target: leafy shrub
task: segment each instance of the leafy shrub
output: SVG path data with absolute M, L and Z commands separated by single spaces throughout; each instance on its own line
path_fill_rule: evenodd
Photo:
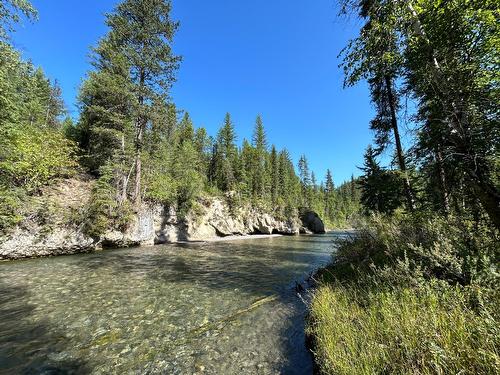
M 400 214 L 388 218 L 376 214 L 350 238 L 340 241 L 333 263 L 318 274 L 319 286 L 313 296 L 308 331 L 314 338 L 316 360 L 323 374 L 491 374 L 500 372 L 498 308 L 500 300 L 498 270 L 499 234 L 487 226 L 462 220 L 423 215 L 409 216 Z
M 112 167 L 105 165 L 100 170 L 101 176 L 96 182 L 93 188 L 88 208 L 79 220 L 82 224 L 84 233 L 92 237 L 96 238 L 100 236 L 110 229 L 124 230 L 130 221 L 132 209 L 127 200 L 121 204 L 116 200 L 116 192 L 113 183 Z
M 22 205 L 24 194 L 22 189 L 9 189 L 4 186 L 0 186 L 0 235 L 5 233 L 8 229 L 13 227 L 17 224 L 22 220 L 22 216 L 20 213 L 20 208 Z
M 369 273 L 390 284 L 416 285 L 425 280 L 436 278 L 453 283 L 468 284 L 472 282 L 493 285 L 498 276 L 497 271 L 500 237 L 496 231 L 487 226 L 455 218 L 446 219 L 438 216 L 413 216 L 403 215 L 388 217 L 373 215 L 367 223 L 351 238 L 341 242 L 335 255 L 335 272 L 342 273 L 342 279 L 349 273 L 351 278 Z
M 1 151 L 0 168 L 5 180 L 15 186 L 21 187 L 29 193 L 37 191 L 42 186 L 47 184 L 56 177 L 69 175 L 73 173 L 76 165 L 74 158 L 75 145 L 65 138 L 61 132 L 55 130 L 25 125 L 27 126 L 6 128 L 2 131 L 3 138 L 0 142 Z

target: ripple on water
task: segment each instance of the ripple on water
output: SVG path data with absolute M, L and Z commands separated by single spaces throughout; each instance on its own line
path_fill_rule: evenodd
M 159 246 L 147 248 L 106 251 L 99 253 L 4 263 L 0 267 L 0 373 L 111 373 L 220 374 L 306 374 L 311 372 L 311 360 L 304 346 L 303 327 L 304 305 L 294 296 L 293 283 L 329 260 L 335 234 L 322 236 L 286 237 L 219 243 Z M 273 295 L 259 305 L 246 311 L 254 302 Z

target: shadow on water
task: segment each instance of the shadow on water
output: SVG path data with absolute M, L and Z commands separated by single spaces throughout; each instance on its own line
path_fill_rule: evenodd
M 35 307 L 27 302 L 28 298 L 28 292 L 24 287 L 10 285 L 0 278 L 0 374 L 44 374 L 48 375 L 71 374 L 87 374 L 91 371 L 81 359 L 66 358 L 61 354 L 67 343 L 63 334 L 47 321 L 31 321 Z
M 203 357 L 208 370 L 211 363 L 214 367 L 208 373 L 220 373 L 217 366 L 240 360 L 256 365 L 260 361 L 277 373 L 291 375 L 312 374 L 312 357 L 305 347 L 304 329 L 305 305 L 295 294 L 295 281 L 302 281 L 313 270 L 330 260 L 333 236 L 309 236 L 302 238 L 279 237 L 261 240 L 157 246 L 150 248 L 111 250 L 105 252 L 7 265 L 6 272 L 0 280 L 0 374 L 83 374 L 106 369 L 140 370 L 143 363 L 154 363 L 158 369 L 179 365 L 174 373 L 187 374 L 193 356 Z M 169 341 L 175 341 L 204 324 L 204 315 L 210 322 L 220 320 L 266 296 L 275 296 L 272 301 L 238 317 L 237 321 L 224 326 L 223 332 L 205 332 L 173 349 L 168 345 Z M 33 294 L 37 290 L 22 282 L 22 277 L 29 277 L 33 285 L 48 285 L 46 289 L 37 289 L 49 295 Z M 79 345 L 86 340 L 93 345 L 84 356 Z M 119 356 L 129 346 L 139 349 L 126 357 Z M 240 373 L 263 373 L 246 367 Z M 249 358 L 250 351 L 256 351 L 255 358 Z M 232 357 L 233 352 L 240 352 L 240 357 Z M 219 360 L 212 355 L 219 350 Z M 170 349 L 162 352 L 162 345 Z M 71 327 L 66 333 L 62 327 Z M 88 323 L 85 316 L 91 316 Z
M 98 255 L 83 257 L 78 260 L 78 265 L 94 271 L 100 269 L 104 272 L 125 273 L 133 277 L 147 277 L 156 282 L 175 284 L 179 287 L 186 283 L 195 283 L 215 290 L 226 289 L 237 289 L 258 295 L 283 292 L 308 275 L 311 270 L 311 263 L 318 257 L 318 253 L 311 250 L 311 242 L 293 242 L 293 248 L 286 242 L 281 244 L 269 243 L 249 244 L 234 243 L 196 244 L 168 246 L 170 251 L 162 251 L 160 246 L 158 251 L 138 250 L 116 250 L 111 257 L 104 258 Z M 247 256 L 251 251 L 259 251 L 257 256 Z M 326 241 L 317 241 L 324 246 Z

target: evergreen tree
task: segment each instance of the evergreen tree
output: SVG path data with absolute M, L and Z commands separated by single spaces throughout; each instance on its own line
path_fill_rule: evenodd
M 191 119 L 188 112 L 185 112 L 184 116 L 179 124 L 178 131 L 178 141 L 182 144 L 185 142 L 189 142 L 193 143 L 194 141 L 194 127 Z
M 334 208 L 334 200 L 335 188 L 332 175 L 330 169 L 327 169 L 325 180 L 324 195 L 325 217 L 332 219 L 334 214 L 333 210 Z
M 307 208 L 310 208 L 312 203 L 311 190 L 311 176 L 307 160 L 305 156 L 306 155 L 302 155 L 299 160 L 298 164 L 299 174 L 301 184 L 302 198 L 302 205 Z
M 136 204 L 140 203 L 142 195 L 141 183 L 142 173 L 142 155 L 144 136 L 154 110 L 154 103 L 166 100 L 171 86 L 174 81 L 174 74 L 181 59 L 173 54 L 171 44 L 178 24 L 170 19 L 171 3 L 167 0 L 123 0 L 112 13 L 107 15 L 107 25 L 110 31 L 96 50 L 102 65 L 106 67 L 110 66 L 112 71 L 118 65 L 119 74 L 126 83 L 126 87 L 131 95 L 131 114 L 134 130 L 134 159 L 135 181 L 133 193 L 133 198 Z
M 236 183 L 236 172 L 235 167 L 237 163 L 238 151 L 236 144 L 236 137 L 234 127 L 229 113 L 227 113 L 225 117 L 224 123 L 217 135 L 216 146 L 213 154 L 215 170 L 215 180 L 218 188 L 223 191 L 228 191 L 232 190 Z
M 276 207 L 278 205 L 279 185 L 280 177 L 279 164 L 279 160 L 278 153 L 275 146 L 273 144 L 271 148 L 270 159 L 270 188 L 271 202 L 273 207 Z
M 370 145 L 366 151 L 364 157 L 364 165 L 362 168 L 364 174 L 360 180 L 360 184 L 362 192 L 361 197 L 361 201 L 364 207 L 370 211 L 376 211 L 384 213 L 391 213 L 402 204 L 401 195 L 402 189 L 401 181 L 397 174 L 393 173 L 382 168 L 376 160 L 376 152 Z M 350 188 L 353 189 L 353 183 Z M 351 191 L 351 195 L 355 194 Z
M 342 65 L 346 74 L 345 85 L 352 85 L 365 78 L 369 84 L 372 101 L 375 105 L 376 111 L 376 117 L 371 121 L 370 128 L 375 132 L 376 152 L 380 153 L 391 144 L 391 134 L 394 141 L 398 164 L 404 178 L 407 205 L 410 210 L 415 210 L 415 200 L 409 177 L 398 124 L 399 98 L 396 83 L 402 74 L 401 70 L 402 52 L 400 48 L 400 34 L 396 28 L 394 14 L 396 6 L 384 0 L 369 1 L 365 0 L 359 2 L 359 12 L 361 17 L 366 20 L 359 36 L 344 51 L 344 60 Z
M 33 6 L 29 0 L 3 0 L 0 3 L 0 43 L 7 41 L 9 38 L 9 34 L 15 30 L 15 25 L 18 24 L 23 16 L 29 20 L 33 20 L 37 18 L 38 14 L 37 10 Z
M 254 155 L 255 159 L 253 168 L 253 192 L 255 197 L 261 199 L 265 196 L 268 175 L 266 174 L 267 152 L 267 140 L 261 116 L 259 114 L 256 119 L 253 137 L 253 146 L 255 150 Z

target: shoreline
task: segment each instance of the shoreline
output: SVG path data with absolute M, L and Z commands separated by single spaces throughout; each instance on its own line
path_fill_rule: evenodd
M 248 234 L 246 235 L 231 235 L 222 237 L 216 237 L 202 240 L 184 241 L 179 241 L 174 243 L 182 244 L 203 243 L 228 242 L 245 240 L 254 239 L 262 239 L 280 237 L 285 236 L 281 234 Z

